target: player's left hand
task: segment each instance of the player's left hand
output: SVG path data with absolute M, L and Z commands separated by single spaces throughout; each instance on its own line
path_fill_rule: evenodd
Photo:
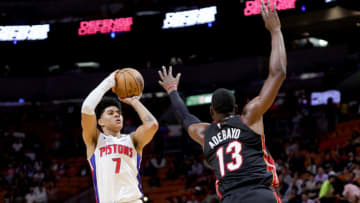
M 274 3 L 273 8 L 272 10 L 271 8 L 271 4 L 270 0 L 266 0 L 267 2 L 267 6 L 265 6 L 264 0 L 261 0 L 261 14 L 265 24 L 266 29 L 270 31 L 270 32 L 279 31 L 280 31 L 281 27 L 280 19 L 279 18 L 276 9 L 276 2 Z
M 135 96 L 121 99 L 119 96 L 118 98 L 120 101 L 129 105 L 133 105 L 134 102 L 139 101 L 142 95 L 142 94 L 138 96 Z
M 172 66 L 170 66 L 168 72 L 165 66 L 162 66 L 162 71 L 159 70 L 158 73 L 160 77 L 159 84 L 166 90 L 169 95 L 171 91 L 177 90 L 177 89 L 179 82 L 181 74 L 182 73 L 178 73 L 174 78 L 172 71 Z

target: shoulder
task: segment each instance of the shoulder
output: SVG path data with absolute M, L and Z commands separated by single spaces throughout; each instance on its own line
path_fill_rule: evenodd
M 193 124 L 189 126 L 188 131 L 194 133 L 204 133 L 205 131 L 210 129 L 212 125 L 213 126 L 216 126 L 216 123 L 211 123 L 213 124 L 207 123 L 195 123 L 197 124 Z

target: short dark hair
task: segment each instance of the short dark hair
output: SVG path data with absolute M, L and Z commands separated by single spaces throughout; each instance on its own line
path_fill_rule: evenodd
M 227 89 L 223 88 L 218 88 L 220 89 L 215 90 L 212 97 L 212 106 L 214 110 L 218 113 L 226 114 L 229 113 L 233 112 L 235 105 L 235 97 L 231 91 Z
M 96 118 L 97 120 L 100 119 L 101 115 L 103 114 L 106 108 L 110 106 L 114 106 L 118 108 L 121 112 L 122 108 L 121 110 L 121 104 L 117 99 L 111 98 L 106 98 L 104 99 L 99 103 L 95 109 Z

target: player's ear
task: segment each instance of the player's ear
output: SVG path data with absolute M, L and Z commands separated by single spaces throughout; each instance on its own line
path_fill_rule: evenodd
M 210 106 L 210 114 L 213 119 L 215 114 L 213 106 L 211 104 Z
M 97 121 L 99 126 L 102 126 L 100 127 L 104 126 L 104 121 L 100 118 L 101 119 L 97 119 L 99 120 Z
M 234 106 L 234 114 L 238 114 L 239 113 L 238 110 L 238 105 L 236 103 Z

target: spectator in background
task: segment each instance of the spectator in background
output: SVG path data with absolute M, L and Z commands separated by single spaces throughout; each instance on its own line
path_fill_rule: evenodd
M 16 139 L 17 140 L 13 143 L 12 147 L 15 152 L 20 152 L 23 147 L 23 144 L 20 138 Z
M 301 196 L 301 203 L 315 203 L 315 201 L 309 198 L 309 196 L 307 192 L 303 192 Z
M 12 203 L 13 201 L 13 190 L 12 190 L 8 187 L 7 189 L 6 187 L 6 192 L 4 196 L 4 203 Z
M 7 179 L 8 184 L 11 185 L 13 184 L 13 180 L 15 175 L 15 169 L 13 165 L 14 164 L 9 164 Z
M 335 176 L 336 176 L 335 172 L 331 171 L 329 174 L 329 179 L 324 182 L 323 183 L 320 190 L 319 197 L 321 203 L 330 203 L 334 201 L 333 195 L 334 191 L 334 189 L 333 185 L 335 181 Z
M 218 203 L 220 202 L 219 198 L 216 194 L 215 187 L 210 187 L 207 193 L 206 198 L 201 201 L 201 203 Z
M 354 181 L 357 181 L 360 177 L 360 167 L 359 163 L 355 163 L 351 168 L 353 173 L 355 174 Z
M 334 161 L 331 157 L 330 151 L 329 153 L 328 151 L 325 155 L 324 160 L 322 165 L 325 170 L 329 170 L 331 168 L 335 166 L 335 162 Z
M 166 165 L 166 159 L 160 154 L 155 154 L 155 158 L 154 156 L 150 161 L 151 165 L 155 168 L 157 169 L 164 168 Z
M 312 191 L 316 189 L 316 187 L 315 176 L 312 174 L 310 174 L 309 177 L 306 182 L 305 185 L 307 191 Z
M 347 161 L 346 165 L 348 168 L 352 167 L 353 163 L 355 159 L 354 158 L 354 153 L 353 152 L 349 152 L 347 158 L 345 158 L 345 161 Z
M 342 194 L 343 195 L 345 200 L 349 201 L 351 203 L 360 203 L 360 191 L 359 187 L 353 184 L 346 184 L 344 188 L 344 190 Z
M 319 167 L 318 170 L 318 172 L 316 176 L 315 177 L 315 182 L 323 182 L 327 180 L 328 179 L 328 175 L 327 175 L 322 167 Z
M 292 188 L 288 196 L 287 197 L 288 203 L 301 203 L 301 198 L 298 194 L 298 190 L 297 187 L 292 187 Z
M 197 200 L 195 195 L 193 195 L 195 194 L 191 195 L 191 199 L 187 200 L 187 202 L 185 203 L 199 203 L 199 201 Z
M 32 187 L 30 187 L 26 195 L 25 196 L 26 203 L 33 203 L 35 202 L 35 198 L 36 196 L 34 190 L 34 188 Z
M 201 163 L 199 159 L 198 161 L 197 157 L 194 161 L 194 164 L 193 162 L 192 167 L 191 174 L 196 175 L 201 175 L 203 173 L 203 169 L 204 169 L 202 164 Z
M 312 174 L 312 175 L 317 173 L 316 172 L 317 167 L 315 163 L 315 161 L 313 157 L 309 157 L 308 161 L 309 160 L 308 164 L 306 168 L 306 170 Z
M 286 148 L 286 154 L 289 155 L 290 155 L 291 152 L 295 150 L 298 150 L 299 147 L 297 143 L 293 142 L 291 142 L 292 144 L 287 147 Z
M 45 177 L 45 173 L 40 169 L 38 169 L 36 173 L 35 173 L 33 177 L 33 181 L 36 183 L 39 183 L 43 181 Z
M 36 186 L 34 190 L 35 196 L 35 202 L 38 203 L 47 203 L 48 201 L 47 197 L 47 193 L 45 187 L 44 187 L 42 182 L 40 183 L 39 183 L 37 187 Z
M 279 178 L 280 185 L 278 189 L 279 192 L 281 196 L 285 196 L 284 195 L 288 189 L 289 185 L 285 182 L 284 181 L 284 176 L 282 175 L 280 175 Z
M 49 189 L 48 187 L 47 193 L 48 201 L 51 202 L 58 202 L 58 191 L 56 187 L 56 185 L 54 181 L 51 181 L 49 184 Z
M 15 187 L 14 198 L 14 203 L 23 203 L 25 199 L 24 198 L 24 193 L 23 195 L 21 187 L 17 187 L 16 189 Z

